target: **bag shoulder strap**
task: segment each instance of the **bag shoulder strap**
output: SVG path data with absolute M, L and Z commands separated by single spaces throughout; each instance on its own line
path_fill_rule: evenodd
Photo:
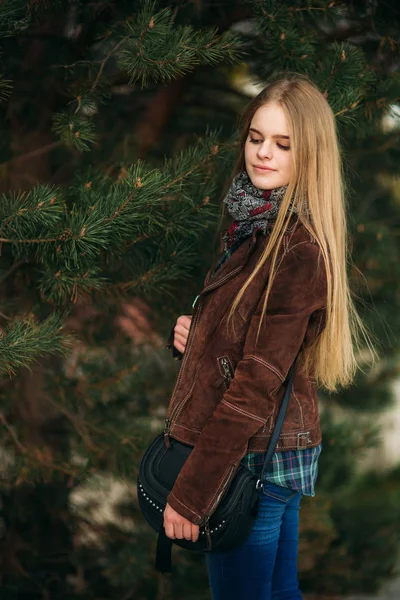
M 263 485 L 264 476 L 275 449 L 280 435 L 287 410 L 293 383 L 296 366 L 299 355 L 298 353 L 287 376 L 287 384 L 283 400 L 282 400 L 275 427 L 268 446 L 263 468 L 257 482 L 257 489 L 260 489 Z

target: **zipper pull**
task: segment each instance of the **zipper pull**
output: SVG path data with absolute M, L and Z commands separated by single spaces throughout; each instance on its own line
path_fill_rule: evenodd
M 223 357 L 221 357 L 220 362 L 221 365 L 224 373 L 224 376 L 228 383 L 229 383 L 232 378 L 232 376 L 230 366 L 227 358 Z
M 229 367 L 225 358 L 224 358 L 222 359 L 221 360 L 222 364 L 224 373 L 226 378 L 230 379 L 230 371 Z
M 204 526 L 207 539 L 207 550 L 211 551 L 212 549 L 212 543 L 210 530 L 209 523 L 209 517 L 206 517 L 205 520 L 205 524 Z
M 165 421 L 164 434 L 164 438 L 165 446 L 168 448 L 172 447 L 171 446 L 169 435 L 170 431 L 170 419 L 167 418 Z
M 201 294 L 197 295 L 193 302 L 192 307 L 193 308 L 194 308 L 197 301 L 200 295 Z

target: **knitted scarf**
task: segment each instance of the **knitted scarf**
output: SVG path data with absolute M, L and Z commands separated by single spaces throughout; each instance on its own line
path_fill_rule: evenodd
M 225 251 L 235 244 L 252 234 L 254 229 L 261 229 L 265 235 L 268 222 L 276 218 L 287 188 L 287 185 L 268 190 L 263 190 L 258 188 L 253 185 L 246 171 L 242 171 L 235 177 L 227 194 L 223 201 L 227 206 L 228 213 L 235 219 L 228 230 L 222 236 Z M 298 212 L 291 202 L 289 209 L 293 212 Z

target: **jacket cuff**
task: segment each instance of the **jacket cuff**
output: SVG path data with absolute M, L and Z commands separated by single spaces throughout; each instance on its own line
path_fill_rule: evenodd
M 190 521 L 195 525 L 199 525 L 203 520 L 199 514 L 195 512 L 176 498 L 171 490 L 167 497 L 167 501 L 170 506 L 177 512 L 182 516 Z
M 174 339 L 174 330 L 175 324 L 171 329 L 166 342 L 166 347 L 167 349 L 172 351 L 172 355 L 175 360 L 181 360 L 183 356 L 183 354 L 175 347 L 173 343 Z

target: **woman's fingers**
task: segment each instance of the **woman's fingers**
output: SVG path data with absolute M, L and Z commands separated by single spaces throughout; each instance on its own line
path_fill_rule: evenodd
M 196 542 L 199 536 L 199 527 L 188 521 L 182 524 L 178 523 L 167 523 L 165 526 L 166 535 L 172 539 L 185 539 L 189 541 Z
M 178 327 L 181 326 L 188 331 L 189 330 L 192 318 L 192 315 L 181 315 L 177 320 L 177 325 Z
M 186 522 L 183 526 L 183 536 L 186 540 L 191 541 L 192 539 L 192 525 L 190 522 Z
M 164 526 L 165 532 L 168 538 L 175 539 L 174 525 L 175 524 L 164 520 Z
M 175 332 L 175 340 L 182 344 L 185 344 L 187 340 L 187 335 L 185 335 L 179 332 Z
M 174 344 L 177 350 L 182 354 L 184 354 L 185 350 L 185 345 L 178 342 L 177 342 Z
M 179 352 L 183 353 L 185 349 L 188 335 L 192 317 L 189 315 L 181 315 L 177 320 L 177 322 L 174 328 L 174 344 Z
M 181 316 L 177 321 L 177 322 L 174 329 L 175 333 L 179 334 L 185 337 L 187 337 L 189 332 L 191 321 L 191 319 L 186 319 L 182 321 L 179 319 L 183 318 Z
M 191 539 L 194 543 L 195 542 L 198 540 L 199 534 L 199 526 L 192 524 L 191 525 Z
M 175 537 L 178 539 L 183 539 L 184 535 L 183 534 L 183 527 L 182 523 L 178 523 L 176 522 L 174 523 L 174 527 Z
M 182 539 L 184 538 L 189 541 L 197 541 L 199 534 L 199 526 L 195 525 L 190 521 L 181 516 L 167 503 L 164 513 L 164 526 L 167 537 L 174 539 Z
M 186 345 L 186 338 L 180 335 L 176 335 L 175 333 L 174 340 L 174 344 L 177 349 L 182 353 L 184 352 Z

